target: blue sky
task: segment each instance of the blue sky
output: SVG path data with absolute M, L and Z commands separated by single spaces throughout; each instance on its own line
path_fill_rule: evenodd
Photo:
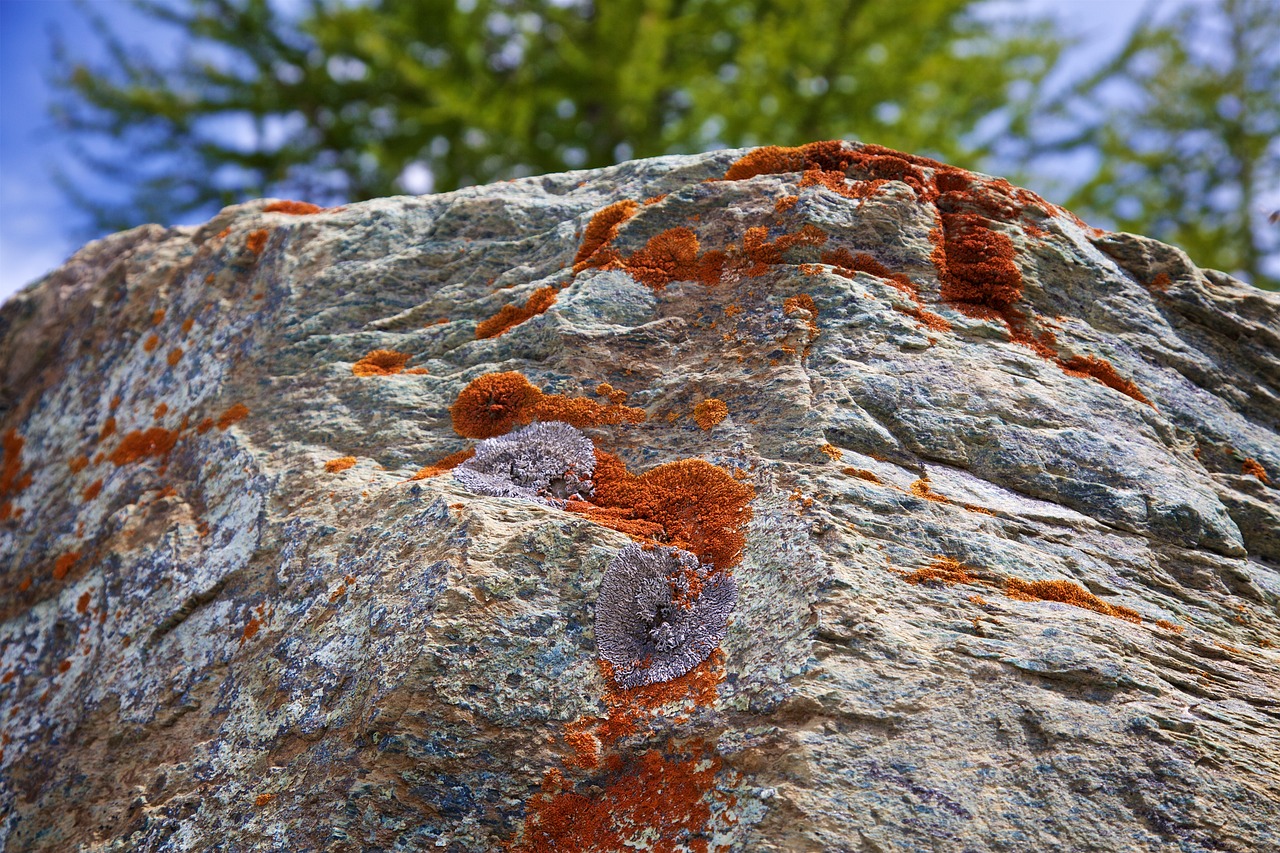
M 77 174 L 67 145 L 53 128 L 48 112 L 52 93 L 47 80 L 52 68 L 51 30 L 58 29 L 74 55 L 93 61 L 101 56 L 100 46 L 90 33 L 74 0 L 0 0 L 0 301 L 55 268 L 85 242 L 82 216 L 63 198 L 52 176 L 57 168 L 71 171 L 78 180 L 92 181 L 91 176 Z M 1083 68 L 1117 48 L 1145 5 L 1144 0 L 992 0 L 992 9 L 1026 9 L 1053 13 L 1065 31 L 1085 35 L 1086 41 L 1073 64 Z M 174 33 L 139 19 L 130 9 L 127 0 L 90 0 L 90 6 L 127 36 L 126 42 L 147 44 L 162 53 Z M 1196 0 L 1162 0 L 1162 12 Z

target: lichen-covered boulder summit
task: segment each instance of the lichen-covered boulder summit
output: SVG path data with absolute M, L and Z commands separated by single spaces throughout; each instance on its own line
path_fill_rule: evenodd
M 1180 250 L 1138 236 L 1102 232 L 1007 182 L 875 146 L 832 142 L 649 160 L 417 198 L 391 198 L 325 210 L 301 202 L 251 201 L 193 229 L 146 226 L 93 243 L 0 309 L 0 842 L 5 851 L 385 850 L 508 851 L 1260 851 L 1280 846 L 1280 299 L 1193 264 Z

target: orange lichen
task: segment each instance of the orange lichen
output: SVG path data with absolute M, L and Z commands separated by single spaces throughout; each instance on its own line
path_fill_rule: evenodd
M 143 344 L 143 347 L 146 352 L 153 352 L 158 346 L 160 340 L 157 334 L 150 334 Z
M 432 464 L 424 467 L 412 476 L 409 480 L 420 480 L 437 476 L 456 467 L 472 457 L 475 452 L 474 448 L 468 448 L 449 455 Z
M 1020 271 L 1014 262 L 1015 252 L 1012 241 L 1007 235 L 991 229 L 987 219 L 974 214 L 945 214 L 941 215 L 942 233 L 941 252 L 936 249 L 933 256 L 941 284 L 940 298 L 961 310 L 978 317 L 990 317 L 1007 310 L 1022 298 L 1022 279 Z
M 866 481 L 878 484 L 884 483 L 877 475 L 872 472 L 865 469 L 859 469 L 851 467 L 847 467 L 840 469 L 844 474 L 857 477 Z
M 86 614 L 92 597 L 91 591 L 84 591 L 77 601 L 76 610 L 78 614 Z
M 574 260 L 573 272 L 576 274 L 589 266 L 603 266 L 599 263 L 592 263 L 598 253 L 604 254 L 601 250 L 607 249 L 610 243 L 617 237 L 620 225 L 635 214 L 641 205 L 632 200 L 623 200 L 605 207 L 593 216 L 584 232 L 583 241 Z
M 906 582 L 913 584 L 932 583 L 941 583 L 947 585 L 978 583 L 978 579 L 969 572 L 970 567 L 963 564 L 951 557 L 938 556 L 928 566 L 918 569 L 905 577 Z
M 172 367 L 176 366 L 184 354 L 184 350 L 180 347 L 176 347 L 171 349 L 166 358 L 168 364 Z
M 68 465 L 72 473 L 78 473 L 89 465 L 89 460 L 87 456 L 81 454 L 69 460 Z
M 486 339 L 499 336 L 515 326 L 525 322 L 535 316 L 544 313 L 557 299 L 557 289 L 552 285 L 534 291 L 525 302 L 523 306 L 512 304 L 504 305 L 497 314 L 479 323 L 476 328 L 475 335 L 477 339 Z
M 244 627 L 240 641 L 242 646 L 245 641 L 251 640 L 257 634 L 261 627 L 262 623 L 257 616 L 252 616 Z
M 99 442 L 104 440 L 114 434 L 117 428 L 117 422 L 115 416 L 108 416 L 103 425 L 98 438 Z
M 218 429 L 224 431 L 237 422 L 249 415 L 250 411 L 243 403 L 236 403 L 224 410 L 218 418 L 216 424 Z
M 83 490 L 83 501 L 90 501 L 96 498 L 100 493 L 105 482 L 100 477 Z
M 344 471 L 354 466 L 358 462 L 355 456 L 344 456 L 327 461 L 324 466 L 327 472 L 334 473 Z
M 179 437 L 179 431 L 165 429 L 161 427 L 154 427 L 144 430 L 136 430 L 124 435 L 119 444 L 108 457 L 111 462 L 117 466 L 123 466 L 147 457 L 161 457 L 167 455 L 175 445 Z
M 825 443 L 819 447 L 820 451 L 829 457 L 833 462 L 837 462 L 842 459 L 843 453 L 840 449 L 829 443 Z
M 799 196 L 790 195 L 779 197 L 775 204 L 774 210 L 775 214 L 781 214 L 791 209 L 799 200 Z
M 1017 600 L 1029 601 L 1040 600 L 1063 603 L 1133 622 L 1141 622 L 1140 614 L 1130 608 L 1108 604 L 1076 583 L 1064 580 L 1044 581 L 1026 581 L 1012 577 L 1005 580 L 1005 591 L 1008 596 Z
M 1264 484 L 1269 485 L 1269 479 L 1265 469 L 1255 458 L 1246 458 L 1242 464 L 1242 474 L 1252 476 L 1258 479 Z
M 300 201 L 285 200 L 270 203 L 263 208 L 263 213 L 281 213 L 291 215 L 308 215 L 321 212 L 325 209 L 315 204 Z
M 909 490 L 912 495 L 931 501 L 941 503 L 951 503 L 949 499 L 931 490 L 929 481 L 927 476 L 918 479 L 911 483 Z
M 194 318 L 186 318 L 181 325 L 181 332 L 185 335 L 190 332 L 194 325 Z
M 1184 632 L 1184 627 L 1176 624 L 1168 620 L 1162 619 L 1156 619 L 1155 624 L 1160 628 L 1180 634 Z
M 161 420 L 167 413 L 169 408 L 167 403 L 162 402 L 155 407 L 153 414 L 153 420 Z
M 152 315 L 152 326 L 159 326 L 165 318 L 166 314 L 166 310 L 162 308 L 154 311 Z
M 642 423 L 646 419 L 643 409 L 617 404 L 604 405 L 585 398 L 573 398 L 562 395 L 543 395 L 531 410 L 532 419 L 547 421 L 561 421 L 578 428 L 585 428 L 594 426 Z
M 505 434 L 515 426 L 527 423 L 532 419 L 534 408 L 543 397 L 542 391 L 533 385 L 519 372 L 487 373 L 472 381 L 459 394 L 450 410 L 453 426 L 458 434 L 468 438 L 483 439 Z
M 709 800 L 716 795 L 715 778 L 720 768 L 720 759 L 697 744 L 686 751 L 667 756 L 655 749 L 624 761 L 619 759 L 597 783 L 579 793 L 555 770 L 549 771 L 540 792 L 528 802 L 525 823 L 519 838 L 507 848 L 518 853 L 553 850 L 574 853 L 627 850 L 642 841 L 652 853 L 708 852 L 707 834 L 712 814 Z
M 700 244 L 696 235 L 691 229 L 682 226 L 665 230 L 651 238 L 643 248 L 621 261 L 619 265 L 638 281 L 658 291 L 673 282 L 686 280 L 697 281 L 706 286 L 714 286 L 720 282 L 725 256 L 723 252 L 715 250 L 699 255 Z
M 723 179 L 727 181 L 745 180 L 761 175 L 779 174 L 805 170 L 806 160 L 803 149 L 796 147 L 767 146 L 755 149 L 734 162 L 726 172 Z
M 752 514 L 749 504 L 755 492 L 750 485 L 739 482 L 723 469 L 701 459 L 685 459 L 658 466 L 638 476 L 630 473 L 622 460 L 598 449 L 591 506 L 616 512 L 612 518 L 606 513 L 586 513 L 602 525 L 644 538 L 656 539 L 692 552 L 703 562 L 709 562 L 719 570 L 727 570 L 737 562 L 745 544 L 745 526 Z M 582 512 L 581 502 L 571 502 L 570 509 Z
M 0 465 L 0 520 L 6 520 L 16 515 L 11 501 L 32 483 L 32 473 L 22 474 L 22 451 L 26 440 L 17 433 L 16 429 L 11 428 L 5 432 L 0 442 L 3 446 L 3 461 Z
M 260 255 L 264 249 L 269 235 L 268 231 L 264 229 L 259 229 L 250 233 L 246 240 L 246 248 L 255 255 Z
M 71 568 L 79 559 L 82 554 L 78 551 L 64 553 L 55 559 L 52 571 L 52 577 L 56 580 L 63 580 L 69 572 Z
M 58 673 L 66 673 L 70 669 L 72 664 L 70 659 L 64 659 L 59 663 L 58 668 Z
M 257 796 L 254 801 L 255 806 L 260 808 L 266 806 L 274 799 L 276 795 L 272 793 L 264 793 Z
M 612 403 L 620 405 L 624 403 L 628 396 L 627 392 L 616 388 L 608 383 L 600 383 L 595 390 L 596 394 L 604 397 Z
M 1163 293 L 1167 291 L 1171 285 L 1171 281 L 1170 277 L 1167 273 L 1161 272 L 1155 276 L 1153 280 L 1147 284 L 1148 289 L 1157 293 Z
M 924 308 L 917 285 L 902 273 L 892 273 L 872 256 L 862 253 L 855 255 L 846 248 L 841 248 L 826 252 L 821 257 L 822 262 L 834 266 L 837 274 L 852 278 L 858 271 L 886 280 L 894 287 L 906 295 L 915 304 L 907 307 L 895 306 L 895 310 L 912 317 L 933 331 L 943 332 L 950 331 L 952 327 L 949 321 L 939 315 Z
M 724 401 L 717 398 L 708 398 L 696 404 L 693 410 L 693 417 L 698 426 L 705 431 L 711 430 L 728 416 L 728 409 Z
M 1149 406 L 1155 407 L 1133 382 L 1120 376 L 1108 361 L 1092 356 L 1077 356 L 1065 361 L 1059 359 L 1057 363 L 1063 371 L 1070 375 L 1094 379 L 1105 385 Z
M 197 433 L 204 434 L 211 430 L 214 425 L 214 421 L 212 417 L 206 417 L 200 421 L 196 428 Z
M 746 271 L 750 276 L 762 275 L 770 266 L 784 263 L 783 252 L 798 246 L 819 246 L 826 242 L 828 235 L 823 230 L 812 225 L 805 225 L 799 231 L 783 234 L 772 241 L 768 240 L 768 229 L 764 227 L 756 227 L 748 228 L 743 237 L 743 252 L 754 264 Z
M 360 377 L 394 375 L 403 372 L 407 362 L 412 356 L 408 354 L 392 350 L 376 349 L 366 354 L 352 366 L 352 373 Z
M 883 179 L 850 182 L 843 171 L 828 171 L 817 169 L 812 169 L 805 172 L 803 177 L 798 186 L 802 188 L 813 186 L 822 186 L 846 197 L 858 199 L 867 198 L 875 194 L 887 181 Z

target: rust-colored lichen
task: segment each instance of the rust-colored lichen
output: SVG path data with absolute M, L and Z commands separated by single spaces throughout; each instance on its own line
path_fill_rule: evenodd
M 356 376 L 363 377 L 393 375 L 403 372 L 407 362 L 412 356 L 408 354 L 392 350 L 376 349 L 366 354 L 352 366 L 352 373 Z
M 705 431 L 711 430 L 728 416 L 728 409 L 724 401 L 717 398 L 708 398 L 697 403 L 693 410 L 693 417 L 698 426 Z
M 144 351 L 149 353 L 154 351 L 157 347 L 160 341 L 159 336 L 155 334 L 150 334 L 143 344 Z
M 274 799 L 276 795 L 272 793 L 264 793 L 257 796 L 254 801 L 255 806 L 260 808 L 266 806 Z
M 118 445 L 107 458 L 118 467 L 150 457 L 162 457 L 168 454 L 176 444 L 180 433 L 176 430 L 168 430 L 161 427 L 152 427 L 145 430 L 136 430 L 123 435 Z
M 324 466 L 326 471 L 330 473 L 335 473 L 347 470 L 355 465 L 357 461 L 356 457 L 352 456 L 345 456 L 326 461 Z
M 971 568 L 950 557 L 937 556 L 928 566 L 918 569 L 905 577 L 906 582 L 913 584 L 938 583 L 948 585 L 977 583 L 978 579 L 969 573 Z
M 83 501 L 90 501 L 96 498 L 100 493 L 105 482 L 100 477 L 83 490 Z
M 674 281 L 696 281 L 706 286 L 714 286 L 720 282 L 726 254 L 716 249 L 699 255 L 700 243 L 696 235 L 691 229 L 682 226 L 666 230 L 652 237 L 643 248 L 618 263 L 638 281 L 658 291 Z
M 875 194 L 887 181 L 883 179 L 850 182 L 844 172 L 812 169 L 805 172 L 798 186 L 804 188 L 815 186 L 822 186 L 848 198 L 860 199 L 869 197 Z
M 825 443 L 819 447 L 819 450 L 830 458 L 832 462 L 837 462 L 842 459 L 843 453 L 839 448 L 829 443 Z
M 476 328 L 475 335 L 477 339 L 486 339 L 499 336 L 515 326 L 525 322 L 535 316 L 543 313 L 556 302 L 558 290 L 553 286 L 548 286 L 534 291 L 525 302 L 523 306 L 512 304 L 504 305 L 497 314 L 479 323 Z
M 1268 475 L 1264 467 L 1255 458 L 1246 458 L 1242 464 L 1242 473 L 1256 478 L 1264 484 L 1269 485 L 1269 480 Z
M 518 425 L 522 425 L 532 420 L 534 408 L 544 395 L 519 372 L 487 373 L 472 381 L 459 394 L 450 410 L 453 427 L 458 434 L 468 438 L 483 439 L 505 434 Z
M 826 242 L 828 235 L 821 228 L 807 224 L 797 231 L 780 235 L 773 241 L 768 240 L 769 229 L 764 227 L 753 227 L 746 230 L 743 239 L 743 252 L 753 265 L 746 270 L 747 275 L 755 276 L 764 274 L 770 266 L 785 263 L 783 253 L 788 250 L 797 246 L 819 246 Z
M 216 422 L 216 427 L 220 430 L 224 431 L 234 424 L 246 417 L 251 411 L 242 403 L 236 403 L 224 410 L 218 418 Z
M 453 469 L 475 455 L 475 448 L 467 448 L 463 450 L 453 453 L 430 465 L 424 467 L 413 475 L 409 480 L 420 480 L 434 477 Z
M 1012 240 L 1006 235 L 991 228 L 989 220 L 974 214 L 945 214 L 941 215 L 942 227 L 941 252 L 935 250 L 933 257 L 941 284 L 941 298 L 958 309 L 975 316 L 990 318 L 1010 309 L 1022 296 L 1022 279 L 1020 271 L 1014 261 L 1015 252 Z
M 1163 619 L 1156 619 L 1155 624 L 1162 629 L 1171 631 L 1175 633 L 1180 634 L 1184 632 L 1184 627 L 1170 621 Z
M 65 578 L 74 564 L 80 559 L 81 555 L 80 551 L 74 551 L 65 553 L 56 558 L 51 574 L 54 579 L 60 581 Z
M 569 510 L 583 513 L 598 523 L 643 539 L 652 539 L 690 551 L 703 561 L 724 572 L 737 563 L 745 543 L 745 526 L 751 515 L 750 502 L 754 496 L 754 488 L 736 480 L 724 469 L 700 459 L 685 459 L 658 466 L 638 476 L 628 472 L 624 463 L 611 454 L 597 449 L 593 496 L 590 505 L 580 501 L 569 502 Z
M 792 209 L 799 200 L 799 196 L 790 195 L 779 197 L 775 203 L 774 210 L 775 214 L 781 214 Z
M 596 395 L 604 397 L 614 404 L 620 405 L 625 403 L 628 396 L 627 392 L 616 388 L 608 383 L 600 383 L 595 390 Z
M 325 209 L 315 204 L 300 201 L 285 200 L 270 203 L 263 208 L 263 213 L 281 213 L 291 215 L 308 215 L 321 212 Z
M 115 433 L 117 429 L 117 422 L 115 416 L 109 416 L 104 422 L 98 438 L 99 442 L 103 441 Z
M 172 348 L 167 355 L 166 360 L 170 367 L 176 366 L 181 359 L 185 351 L 180 347 Z
M 880 484 L 884 483 L 878 476 L 869 470 L 850 467 L 841 468 L 842 473 L 850 476 L 854 476 L 872 483 Z
M 720 768 L 720 759 L 701 745 L 693 745 L 667 755 L 655 749 L 625 760 L 619 759 L 606 768 L 605 774 L 579 792 L 556 770 L 549 771 L 540 792 L 527 803 L 525 824 L 519 838 L 508 848 L 516 853 L 540 853 L 553 850 L 565 853 L 581 853 L 625 850 L 644 842 L 646 849 L 655 853 L 708 853 L 707 834 L 712 815 L 710 800 L 716 795 L 715 778 Z
M 1150 401 L 1132 381 L 1121 377 L 1110 363 L 1103 359 L 1086 355 L 1077 355 L 1068 360 L 1057 360 L 1062 370 L 1070 375 L 1091 378 L 1140 402 L 1154 407 Z
M 153 326 L 159 326 L 164 321 L 166 314 L 166 310 L 162 308 L 161 309 L 157 309 L 153 312 L 151 320 Z
M 203 435 L 211 430 L 214 425 L 214 421 L 212 417 L 204 417 L 199 423 L 196 428 L 196 432 Z
M 4 433 L 0 443 L 3 447 L 3 460 L 0 464 L 0 520 L 7 520 L 14 515 L 12 500 L 29 486 L 32 480 L 32 473 L 22 473 L 22 451 L 26 440 L 17 433 L 16 429 L 11 428 Z
M 1017 600 L 1029 601 L 1040 600 L 1064 603 L 1136 623 L 1141 622 L 1141 616 L 1135 611 L 1126 607 L 1111 605 L 1086 590 L 1078 584 L 1064 580 L 1042 581 L 1026 581 L 1013 577 L 1005 579 L 1005 591 L 1008 596 Z
M 89 462 L 88 457 L 83 454 L 80 454 L 68 461 L 68 465 L 72 473 L 78 473 L 88 466 Z
M 255 255 L 260 255 L 264 249 L 269 235 L 268 231 L 264 229 L 259 229 L 250 233 L 246 240 L 246 248 Z
M 168 413 L 168 404 L 163 402 L 156 406 L 153 412 L 153 419 L 159 421 Z
M 913 495 L 931 501 L 939 503 L 950 503 L 951 501 L 944 496 L 932 491 L 927 476 L 914 480 L 909 487 L 909 492 Z
M 1152 281 L 1147 284 L 1148 289 L 1153 292 L 1160 293 L 1166 293 L 1171 285 L 1171 278 L 1166 272 L 1161 272 L 1154 277 Z
M 632 200 L 622 200 L 604 208 L 593 216 L 584 232 L 583 241 L 575 258 L 573 270 L 575 274 L 590 266 L 600 266 L 604 264 L 593 262 L 597 254 L 608 247 L 617 236 L 620 225 L 635 214 L 641 205 Z

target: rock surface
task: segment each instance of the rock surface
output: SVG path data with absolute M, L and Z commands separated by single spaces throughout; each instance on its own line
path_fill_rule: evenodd
M 141 227 L 91 244 L 0 310 L 0 571 L 0 848 L 7 850 L 664 850 L 668 851 L 1263 850 L 1280 846 L 1280 299 L 1193 264 L 1179 250 L 1135 235 L 1103 233 L 1007 183 L 869 146 L 830 144 L 647 160 L 418 198 L 390 198 L 329 210 L 266 200 L 228 208 L 201 228 Z M 595 600 L 607 566 L 629 542 L 676 544 L 737 584 L 737 601 L 721 646 L 685 676 L 622 688 L 594 641 Z M 479 441 L 539 421 L 567 421 L 595 442 L 592 496 L 550 500 L 478 495 L 450 472 Z

